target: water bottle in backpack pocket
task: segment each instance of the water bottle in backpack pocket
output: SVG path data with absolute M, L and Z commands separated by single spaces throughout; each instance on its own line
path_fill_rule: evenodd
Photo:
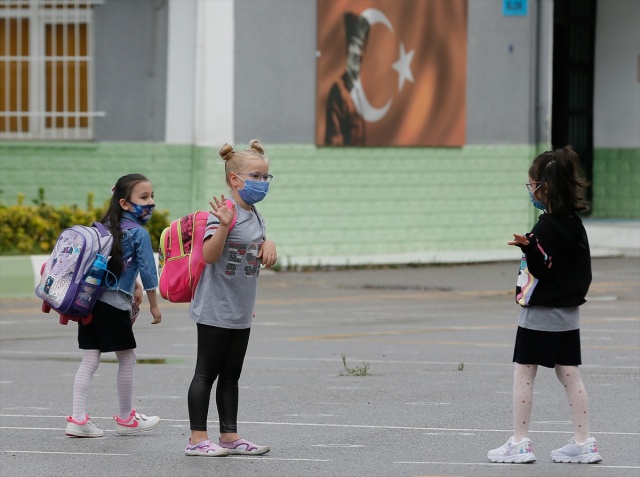
M 107 268 L 107 258 L 102 255 L 97 254 L 92 266 L 89 270 L 85 277 L 80 283 L 79 289 L 74 302 L 75 307 L 79 309 L 84 309 L 90 311 L 100 294 L 101 285 L 106 278 Z

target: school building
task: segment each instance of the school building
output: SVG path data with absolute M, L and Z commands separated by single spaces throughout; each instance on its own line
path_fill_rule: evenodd
M 168 210 L 172 219 L 194 210 L 207 209 L 210 197 L 227 191 L 218 149 L 226 142 L 243 149 L 255 137 L 264 144 L 274 179 L 267 199 L 257 206 L 267 220 L 268 236 L 276 242 L 282 266 L 351 265 L 393 263 L 432 263 L 518 256 L 506 243 L 514 232 L 528 231 L 537 216 L 524 186 L 530 161 L 541 151 L 570 144 L 579 152 L 591 184 L 592 219 L 640 219 L 640 0 L 463 0 L 466 43 L 464 98 L 464 144 L 457 146 L 390 146 L 328 147 L 317 143 L 318 81 L 318 24 L 320 0 L 3 0 L 0 5 L 0 200 L 12 205 L 22 193 L 29 204 L 43 187 L 47 203 L 84 205 L 90 192 L 98 203 L 106 199 L 119 176 L 136 171 L 153 181 L 158 208 Z M 448 2 L 441 0 L 335 0 L 337 6 L 359 11 L 369 8 L 381 11 L 395 3 L 410 12 L 417 2 Z M 414 87 L 406 73 L 401 89 Z

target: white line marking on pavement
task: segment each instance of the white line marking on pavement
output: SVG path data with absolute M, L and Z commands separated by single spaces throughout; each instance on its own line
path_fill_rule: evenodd
M 170 396 L 150 395 L 148 396 L 139 396 L 136 398 L 143 399 L 184 399 L 184 396 Z
M 16 453 L 39 454 L 51 454 L 74 455 L 84 455 L 88 456 L 92 455 L 105 456 L 131 456 L 131 454 L 109 453 L 93 453 L 85 452 L 87 453 L 73 452 L 49 451 L 40 451 L 18 450 L 5 450 L 4 453 Z
M 395 426 L 352 424 L 322 423 L 288 422 L 260 421 L 239 421 L 240 424 L 255 425 L 289 426 L 296 427 L 316 427 L 337 428 L 360 429 L 400 430 L 419 431 L 449 432 L 458 433 L 505 433 L 512 432 L 512 429 L 490 429 L 468 428 L 439 428 L 408 426 Z M 0 417 L 10 417 L 42 419 L 61 418 L 61 416 L 45 415 L 32 415 L 0 414 Z M 640 436 L 640 432 L 597 431 L 592 433 L 596 435 Z M 530 430 L 531 433 L 543 434 L 556 433 L 573 434 L 573 431 L 541 430 Z M 161 422 L 186 423 L 190 422 L 186 419 L 174 419 L 162 418 Z M 92 416 L 92 420 L 105 419 L 112 420 L 112 417 L 98 417 Z M 14 428 L 8 427 L 0 427 L 0 429 L 23 429 L 18 427 Z M 208 423 L 216 423 L 219 421 L 209 419 Z M 59 430 L 62 428 L 43 428 L 49 430 L 54 429 Z
M 258 461 L 289 461 L 312 462 L 332 462 L 332 460 L 326 459 L 315 459 L 293 458 L 276 458 L 272 457 L 260 456 L 259 459 L 254 456 L 244 456 L 234 455 L 232 460 L 243 459 Z
M 333 417 L 333 414 L 285 414 L 285 416 L 290 417 Z
M 61 427 L 59 428 L 36 427 L 19 427 L 1 426 L 0 429 L 9 430 L 25 430 L 29 431 L 29 430 L 52 431 L 65 431 L 66 428 Z M 115 430 L 110 430 L 106 429 L 108 430 L 104 430 L 104 432 L 115 432 Z M 23 416 L 26 417 L 28 416 Z
M 445 405 L 449 405 L 452 403 L 444 402 L 410 402 L 408 403 L 404 403 L 407 405 L 429 405 L 438 406 Z
M 358 445 L 338 444 L 313 444 L 312 447 L 333 448 L 359 448 L 366 447 L 363 445 Z
M 434 465 L 470 465 L 477 466 L 475 465 L 494 466 L 507 466 L 503 463 L 479 462 L 474 462 L 462 463 L 426 461 L 398 461 L 392 463 L 397 464 L 410 464 L 425 465 L 429 464 Z M 595 465 L 592 465 L 588 468 L 595 468 L 618 469 L 640 469 L 640 466 L 611 466 L 599 464 Z

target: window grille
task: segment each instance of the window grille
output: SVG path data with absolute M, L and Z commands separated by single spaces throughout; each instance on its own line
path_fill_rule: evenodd
M 94 111 L 93 68 L 93 5 L 102 4 L 102 0 L 0 0 L 0 139 L 52 139 L 85 140 L 92 139 L 94 118 L 105 114 Z

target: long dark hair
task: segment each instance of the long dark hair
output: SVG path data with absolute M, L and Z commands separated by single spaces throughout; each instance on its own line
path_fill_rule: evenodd
M 121 241 L 122 237 L 122 232 L 119 224 L 123 210 L 120 204 L 121 199 L 129 200 L 134 187 L 141 182 L 150 182 L 147 178 L 140 174 L 130 174 L 120 177 L 112 190 L 113 194 L 106 212 L 100 221 L 107 227 L 113 236 L 113 246 L 111 252 L 111 258 L 108 263 L 108 270 L 112 272 L 116 277 L 120 277 L 123 271 L 123 257 Z
M 544 152 L 535 158 L 529 170 L 529 175 L 533 181 L 543 183 L 540 185 L 544 201 L 551 213 L 555 215 L 570 215 L 577 211 L 589 210 L 588 203 L 585 199 L 585 189 L 589 184 L 581 174 L 578 154 L 569 145 L 562 148 Z

